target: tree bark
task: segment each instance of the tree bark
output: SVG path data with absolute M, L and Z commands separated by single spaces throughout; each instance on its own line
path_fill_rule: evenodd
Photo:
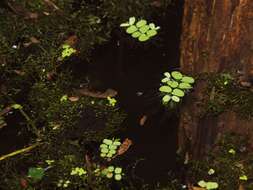
M 184 73 L 196 75 L 207 72 L 210 73 L 218 73 L 224 71 L 240 71 L 243 75 L 242 80 L 252 85 L 253 73 L 253 0 L 185 0 L 182 32 L 181 39 L 181 57 L 180 61 L 181 69 Z M 193 155 L 197 156 L 203 153 L 206 148 L 211 146 L 223 128 L 233 129 L 227 125 L 233 121 L 234 128 L 241 127 L 242 121 L 233 113 L 225 113 L 233 116 L 232 119 L 228 115 L 224 115 L 214 118 L 207 117 L 203 118 L 199 118 L 200 113 L 199 104 L 202 100 L 205 92 L 203 90 L 206 85 L 206 81 L 199 81 L 196 85 L 192 95 L 193 101 L 187 101 L 183 108 L 179 130 L 179 147 L 182 149 L 186 143 L 187 138 L 190 142 L 191 147 L 194 147 Z M 251 132 L 253 137 L 253 125 L 252 121 L 247 121 L 246 127 L 251 125 Z M 221 128 L 221 122 L 223 123 Z

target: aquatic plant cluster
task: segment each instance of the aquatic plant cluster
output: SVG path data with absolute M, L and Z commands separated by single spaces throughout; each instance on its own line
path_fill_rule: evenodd
M 177 71 L 172 71 L 171 73 L 167 72 L 164 73 L 164 77 L 165 76 L 162 80 L 161 79 L 162 85 L 159 89 L 163 97 L 162 96 L 162 100 L 163 104 L 171 106 L 175 105 L 175 103 L 179 103 L 181 100 L 189 90 L 193 88 L 192 84 L 193 85 L 195 81 L 192 77 L 184 75 L 181 72 Z
M 128 22 L 124 23 L 121 24 L 120 27 L 125 27 L 126 29 L 126 33 L 130 34 L 133 38 L 137 38 L 140 42 L 144 42 L 148 40 L 152 37 L 157 35 L 157 30 L 161 28 L 153 23 L 146 23 L 148 22 L 144 19 L 141 19 L 137 21 L 135 17 L 130 17 Z

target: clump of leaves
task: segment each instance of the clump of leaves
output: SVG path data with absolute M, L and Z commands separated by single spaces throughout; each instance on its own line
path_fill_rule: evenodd
M 77 168 L 72 168 L 70 175 L 76 175 L 81 176 L 87 174 L 87 171 L 84 169 L 80 167 L 75 167 Z
M 196 81 L 192 77 L 184 75 L 178 71 L 174 71 L 170 73 L 169 72 L 165 72 L 164 74 L 165 78 L 164 77 L 161 81 L 163 84 L 159 89 L 163 96 L 162 100 L 163 104 L 167 105 L 167 104 L 171 103 L 171 104 L 180 102 L 180 100 L 184 97 L 186 92 L 187 92 L 191 89 L 193 84 Z
M 121 144 L 122 143 L 118 140 L 120 139 L 104 139 L 102 144 L 100 146 L 100 156 L 103 157 L 112 158 L 116 153 L 118 148 Z
M 116 105 L 117 101 L 115 98 L 112 98 L 108 96 L 107 98 L 109 106 L 115 107 L 114 106 Z
M 120 181 L 122 178 L 122 169 L 123 168 L 119 167 L 110 166 L 102 170 L 101 174 L 104 176 L 105 176 L 110 179 L 114 176 L 114 179 L 118 181 Z
M 133 38 L 137 38 L 140 42 L 143 42 L 148 40 L 152 37 L 156 36 L 158 32 L 156 31 L 161 28 L 153 23 L 147 23 L 147 21 L 143 19 L 141 19 L 137 21 L 135 17 L 130 17 L 128 22 L 124 23 L 121 24 L 120 27 L 125 27 L 126 29 L 126 33 L 130 34 Z
M 73 54 L 76 53 L 76 50 L 69 45 L 68 44 L 64 44 L 63 46 L 62 44 L 62 50 L 63 48 L 62 52 L 61 57 L 63 60 L 64 58 L 69 57 Z

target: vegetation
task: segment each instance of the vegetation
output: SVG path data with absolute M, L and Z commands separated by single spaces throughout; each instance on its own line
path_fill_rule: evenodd
M 167 72 L 164 73 L 165 78 L 164 78 L 160 81 L 164 84 L 159 88 L 159 90 L 162 94 L 163 98 L 162 97 L 162 102 L 169 107 L 173 107 L 175 104 L 181 101 L 179 100 L 185 96 L 185 92 L 190 91 L 188 90 L 192 88 L 192 84 L 196 81 L 193 78 L 182 74 L 178 71 L 172 71 L 171 73 Z
M 16 190 L 55 189 L 105 190 L 118 188 L 123 190 L 146 189 L 162 189 L 175 190 L 187 188 L 187 183 L 207 189 L 217 189 L 230 190 L 241 185 L 246 188 L 252 189 L 252 155 L 248 148 L 248 139 L 232 134 L 222 137 L 216 146 L 215 150 L 202 161 L 192 160 L 187 163 L 186 180 L 179 175 L 169 174 L 167 184 L 144 184 L 141 180 L 134 177 L 131 169 L 122 166 L 124 154 L 133 143 L 130 139 L 121 140 L 116 137 L 122 123 L 126 117 L 125 111 L 120 108 L 120 103 L 115 95 L 97 96 L 104 89 L 96 89 L 89 77 L 89 69 L 93 63 L 92 56 L 94 49 L 111 41 L 114 33 L 121 32 L 119 26 L 124 27 L 127 33 L 140 42 L 144 42 L 156 36 L 160 28 L 153 23 L 153 15 L 164 14 L 165 9 L 174 1 L 132 0 L 125 1 L 111 0 L 90 1 L 74 0 L 57 0 L 53 1 L 39 0 L 17 0 L 10 3 L 6 1 L 0 5 L 0 26 L 0 46 L 0 131 L 12 126 L 18 128 L 17 135 L 27 135 L 28 141 L 24 147 L 18 145 L 14 151 L 0 156 L 0 189 Z M 210 84 L 206 90 L 209 97 L 205 104 L 204 114 L 219 114 L 224 111 L 231 108 L 239 112 L 248 119 L 252 119 L 252 96 L 249 91 L 239 87 L 234 77 L 228 74 L 210 77 Z M 165 77 L 161 80 L 162 85 L 159 89 L 162 99 L 162 103 L 167 107 L 172 107 L 181 101 L 183 97 L 192 89 L 195 79 L 176 71 L 163 73 Z M 86 92 L 85 96 L 77 90 L 81 90 Z M 99 80 L 97 75 L 93 80 Z M 184 163 L 179 160 L 180 166 Z M 148 22 L 141 18 L 147 18 Z

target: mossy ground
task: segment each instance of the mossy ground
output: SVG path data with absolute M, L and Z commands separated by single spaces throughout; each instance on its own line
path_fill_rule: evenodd
M 72 181 L 67 189 L 112 189 L 116 187 L 123 189 L 135 189 L 127 174 L 122 182 L 116 183 L 92 174 L 88 177 L 70 176 L 71 170 L 76 167 L 87 167 L 84 155 L 89 154 L 94 163 L 104 164 L 98 155 L 98 146 L 102 139 L 113 136 L 126 116 L 124 112 L 117 107 L 108 106 L 108 101 L 89 97 L 81 97 L 76 103 L 69 100 L 60 101 L 64 95 L 75 96 L 73 89 L 88 81 L 86 79 L 91 59 L 90 55 L 94 48 L 110 40 L 112 32 L 123 22 L 133 15 L 137 17 L 152 18 L 152 14 L 163 14 L 170 1 L 164 1 L 160 6 L 152 5 L 152 1 L 136 0 L 126 1 L 110 0 L 92 1 L 60 0 L 54 1 L 59 10 L 51 7 L 42 0 L 34 1 L 30 0 L 20 1 L 15 1 L 14 9 L 9 8 L 6 3 L 1 4 L 0 11 L 0 78 L 1 82 L 0 87 L 0 105 L 2 109 L 15 103 L 22 105 L 24 111 L 36 126 L 40 134 L 39 139 L 27 131 L 29 125 L 24 118 L 19 124 L 22 128 L 18 133 L 26 133 L 30 135 L 28 146 L 38 141 L 42 144 L 28 153 L 18 155 L 1 161 L 0 170 L 0 188 L 4 190 L 33 189 L 63 189 L 56 186 L 60 179 Z M 201 179 L 209 178 L 218 182 L 223 189 L 234 189 L 241 183 L 245 183 L 245 188 L 252 188 L 251 182 L 253 174 L 251 155 L 247 150 L 247 145 L 246 141 L 230 135 L 217 145 L 217 150 L 206 160 L 199 162 L 190 162 L 187 176 L 194 183 Z M 223 78 L 216 77 L 212 84 L 215 89 L 215 96 L 207 105 L 207 113 L 217 114 L 231 106 L 242 113 L 247 119 L 252 118 L 252 97 L 246 89 L 239 89 L 233 82 L 225 85 Z M 54 160 L 53 164 L 46 170 L 45 175 L 41 181 L 35 183 L 27 176 L 28 168 L 33 167 L 48 168 L 47 160 Z M 61 60 L 62 46 L 71 36 L 75 36 L 78 42 L 73 46 L 78 52 L 71 57 Z M 167 189 L 177 190 L 181 188 L 182 179 L 170 178 L 167 187 L 153 187 L 143 186 L 143 189 Z M 250 179 L 246 182 L 242 182 L 237 178 L 244 173 Z M 211 167 L 216 170 L 215 176 L 207 176 L 207 170 Z M 76 65 L 85 69 L 77 74 L 74 69 Z M 24 18 L 31 13 L 35 13 L 38 18 Z M 233 156 L 227 152 L 232 147 L 237 153 Z M 19 110 L 14 110 L 12 116 L 18 114 Z M 119 165 L 120 157 L 114 163 Z

